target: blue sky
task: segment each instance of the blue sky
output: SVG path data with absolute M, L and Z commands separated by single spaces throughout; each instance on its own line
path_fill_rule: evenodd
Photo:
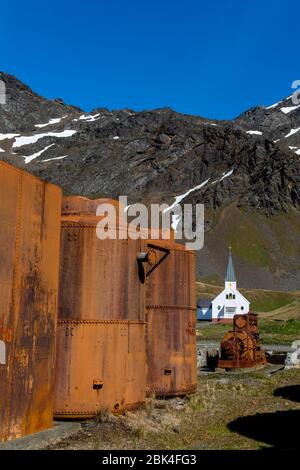
M 292 0 L 222 0 L 209 1 L 197 0 L 75 0 L 29 1 L 11 0 L 0 5 L 0 70 L 13 74 L 39 93 L 49 98 L 60 97 L 87 110 L 97 107 L 106 107 L 110 109 L 131 108 L 137 110 L 168 106 L 180 112 L 200 115 L 212 118 L 232 118 L 244 110 L 257 104 L 270 104 L 291 93 L 292 80 L 300 80 L 299 47 L 299 33 L 300 1 Z

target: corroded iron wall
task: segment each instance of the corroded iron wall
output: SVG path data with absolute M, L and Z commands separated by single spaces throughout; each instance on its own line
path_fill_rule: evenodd
M 55 413 L 57 417 L 72 418 L 89 417 L 97 415 L 100 410 L 106 409 L 116 412 L 135 407 L 144 402 L 145 396 L 145 364 L 144 323 L 136 321 L 116 320 L 59 320 L 58 325 L 58 335 L 57 346 L 59 351 L 56 370 L 58 377 L 56 396 Z
M 96 207 L 102 200 L 91 203 L 80 198 L 76 209 L 76 199 L 68 200 L 63 202 L 60 269 L 59 314 L 55 398 L 55 415 L 67 417 L 82 416 L 93 416 L 103 409 L 115 411 L 135 406 L 145 400 L 145 349 L 144 344 L 145 324 L 144 320 L 145 286 L 140 280 L 137 260 L 143 241 L 129 239 L 101 240 L 97 238 L 96 228 L 100 218 L 94 215 Z M 117 224 L 116 229 L 123 231 L 127 228 Z
M 153 266 L 148 271 L 147 275 L 146 314 L 146 341 L 147 363 L 147 393 L 159 396 L 169 396 L 182 395 L 196 390 L 197 382 L 196 355 L 196 340 L 195 329 L 196 325 L 195 274 L 195 253 L 187 250 L 181 245 L 172 241 L 160 241 L 148 240 L 147 249 L 151 254 Z
M 0 162 L 0 291 L 0 341 L 1 345 L 0 368 L 0 441 L 16 438 L 51 427 L 53 411 L 53 383 L 58 281 L 60 230 L 61 191 L 58 187 L 44 182 L 3 162 Z
M 64 215 L 62 221 L 60 275 L 59 306 L 59 319 L 138 319 L 144 321 L 144 289 L 139 279 L 138 274 L 137 256 L 141 248 L 141 240 L 122 239 L 112 240 L 99 240 L 96 235 L 96 228 L 99 218 L 92 216 L 70 216 Z M 123 232 L 125 228 L 116 227 Z

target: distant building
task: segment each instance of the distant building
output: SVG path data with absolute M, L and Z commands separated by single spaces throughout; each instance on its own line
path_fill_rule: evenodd
M 250 302 L 237 290 L 237 283 L 232 259 L 231 250 L 231 246 L 229 249 L 229 256 L 227 270 L 225 280 L 225 288 L 216 298 L 212 300 L 212 310 L 211 318 L 213 322 L 231 322 L 235 314 L 247 314 L 249 311 Z
M 212 299 L 202 298 L 204 299 L 198 299 L 197 306 L 197 318 L 198 320 L 202 320 L 211 321 L 212 319 Z
M 229 256 L 227 270 L 225 280 L 225 287 L 223 291 L 213 299 L 203 298 L 198 299 L 197 306 L 197 319 L 200 321 L 227 322 L 231 322 L 235 314 L 247 314 L 249 311 L 250 302 L 237 290 L 237 283 L 231 253 L 231 248 L 229 248 Z

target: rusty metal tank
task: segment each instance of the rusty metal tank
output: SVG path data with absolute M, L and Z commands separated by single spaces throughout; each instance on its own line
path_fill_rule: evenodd
M 147 366 L 147 395 L 166 396 L 183 395 L 195 391 L 197 386 L 196 346 L 195 281 L 195 255 L 193 251 L 186 250 L 184 246 L 172 240 L 148 240 L 147 245 L 148 260 L 145 264 L 147 289 L 146 294 L 146 344 Z
M 145 345 L 144 341 L 145 329 L 144 313 L 145 297 L 145 286 L 139 279 L 137 258 L 142 248 L 142 240 L 132 240 L 126 236 L 127 227 L 117 220 L 116 227 L 123 234 L 123 238 L 101 240 L 97 237 L 96 228 L 101 217 L 95 216 L 98 205 L 102 203 L 111 203 L 118 210 L 118 202 L 98 199 L 94 201 L 80 197 L 64 198 L 62 205 L 59 310 L 57 345 L 55 400 L 55 416 L 65 418 L 93 417 L 103 410 L 120 411 L 137 406 L 145 400 Z
M 1 291 L 0 302 L 0 441 L 18 438 L 51 427 L 53 412 L 53 381 L 54 371 L 59 259 L 61 189 L 0 161 L 0 287 Z

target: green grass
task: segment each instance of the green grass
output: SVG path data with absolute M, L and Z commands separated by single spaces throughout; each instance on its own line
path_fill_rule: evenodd
M 223 279 L 221 279 L 221 277 L 216 274 L 215 275 L 207 276 L 205 276 L 201 277 L 201 282 L 212 285 L 220 287 L 222 284 Z
M 227 331 L 230 329 L 231 325 L 229 324 L 213 324 L 203 327 L 200 323 L 200 328 L 197 332 L 197 337 L 200 341 L 204 340 L 215 341 L 221 341 Z
M 300 339 L 300 320 L 291 319 L 286 321 L 279 321 L 268 319 L 259 319 L 259 331 L 260 329 L 261 342 L 267 344 L 290 344 L 295 340 Z
M 286 321 L 280 321 L 269 319 L 264 319 L 260 316 L 258 324 L 260 333 L 261 343 L 270 344 L 290 344 L 295 340 L 300 339 L 300 320 L 291 319 Z M 215 341 L 220 342 L 227 331 L 231 329 L 231 324 L 219 324 L 213 325 L 202 327 L 198 330 L 198 340 L 203 341 L 201 340 Z
M 276 268 L 276 261 L 270 248 L 270 240 L 266 234 L 264 227 L 266 218 L 261 216 L 255 211 L 246 211 L 228 205 L 219 215 L 219 221 L 215 228 L 216 233 L 214 234 L 216 237 L 217 231 L 220 237 L 220 231 L 222 228 L 222 238 L 226 243 L 227 248 L 231 244 L 234 255 L 242 259 L 248 264 L 255 265 L 259 267 L 268 268 L 273 272 Z
M 245 295 L 250 302 L 251 306 L 251 310 L 255 312 L 267 312 L 278 309 L 291 303 L 292 303 L 295 298 L 292 294 L 281 292 L 263 291 L 259 292 L 255 291 L 251 292 L 252 291 L 244 291 Z
M 205 218 L 211 223 L 206 235 L 206 244 L 212 257 L 224 263 L 224 271 L 228 250 L 228 246 L 232 245 L 235 265 L 238 275 L 240 266 L 243 266 L 243 270 L 249 268 L 249 274 L 251 282 L 255 282 L 255 275 L 257 271 L 259 283 L 265 271 L 267 278 L 278 280 L 279 276 L 290 277 L 296 273 L 300 257 L 300 246 L 299 242 L 300 230 L 300 210 L 294 210 L 268 217 L 260 212 L 251 210 L 246 211 L 231 204 L 215 212 L 206 212 Z M 217 270 L 211 271 L 211 275 L 202 280 L 215 285 L 221 272 Z M 221 278 L 226 273 L 222 271 Z

